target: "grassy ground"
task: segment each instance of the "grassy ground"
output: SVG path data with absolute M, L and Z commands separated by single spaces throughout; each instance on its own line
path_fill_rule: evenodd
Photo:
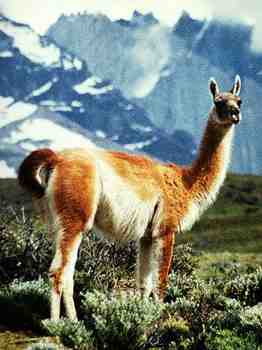
M 252 264 L 262 266 L 262 177 L 258 176 L 243 176 L 229 175 L 217 200 L 213 206 L 208 210 L 190 232 L 184 233 L 177 238 L 177 244 L 182 243 L 191 242 L 196 250 L 202 253 L 200 264 L 200 272 L 204 273 L 209 269 L 214 272 L 213 266 L 220 261 L 223 265 L 229 262 L 238 262 L 244 264 Z
M 257 264 L 262 266 L 262 176 L 234 175 L 229 175 L 216 202 L 203 216 L 190 232 L 182 234 L 177 237 L 177 244 L 184 243 L 192 243 L 194 248 L 202 254 L 200 265 L 201 269 L 205 270 L 217 262 L 221 261 L 224 263 L 232 261 L 250 264 Z M 5 203 L 11 206 L 25 207 L 26 211 L 31 212 L 32 208 L 30 197 L 18 186 L 15 180 L 11 179 L 0 179 L 0 203 Z
M 28 349 L 32 344 L 36 344 L 40 342 L 41 341 L 43 347 L 43 344 L 52 344 L 57 345 L 59 350 L 59 344 L 61 347 L 61 349 L 65 349 L 65 347 L 61 345 L 57 339 L 53 337 L 42 337 L 36 336 L 33 332 L 29 331 L 9 330 L 6 329 L 6 327 L 0 326 L 0 349 L 3 350 L 21 350 Z
M 233 264 L 238 265 L 245 271 L 250 267 L 262 266 L 262 177 L 256 176 L 243 176 L 229 175 L 216 203 L 203 215 L 201 220 L 194 227 L 191 231 L 180 235 L 177 238 L 176 244 L 192 243 L 194 249 L 199 256 L 199 266 L 197 272 L 198 276 L 207 280 L 211 278 L 223 278 L 226 269 Z M 24 206 L 27 217 L 32 214 L 32 207 L 30 197 L 19 188 L 15 180 L 7 179 L 0 179 L 0 202 L 3 208 L 12 207 L 20 208 Z M 29 332 L 12 332 L 5 328 L 0 328 L 0 349 L 24 349 L 28 343 L 33 341 L 34 333 Z M 97 256 L 102 249 L 101 247 L 96 251 L 94 251 L 94 256 Z M 81 267 L 81 274 L 88 269 L 85 265 Z M 106 272 L 101 273 L 101 284 L 104 284 L 103 276 Z M 81 290 L 86 281 L 85 277 L 83 278 L 83 284 L 79 284 Z M 13 223 L 9 223 L 14 232 L 13 228 Z M 88 263 L 92 262 L 92 256 Z M 92 267 L 95 272 L 95 265 Z M 115 271 L 117 276 L 118 270 Z

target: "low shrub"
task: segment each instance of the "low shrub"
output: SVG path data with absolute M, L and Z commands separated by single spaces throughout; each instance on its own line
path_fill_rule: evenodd
M 191 244 L 182 244 L 175 246 L 173 257 L 172 270 L 174 270 L 177 274 L 185 276 L 187 276 L 191 275 L 193 271 L 195 271 L 198 266 L 199 262 L 199 256 L 193 249 Z
M 235 278 L 227 282 L 224 287 L 224 291 L 225 295 L 238 300 L 242 302 L 246 305 L 254 305 L 258 303 L 258 302 L 262 302 L 262 269 L 258 268 L 255 272 L 242 274 L 238 274 Z
M 252 350 L 259 349 L 254 335 L 247 333 L 240 335 L 233 330 L 223 329 L 225 330 L 219 330 L 209 335 L 205 341 L 205 345 L 206 349 L 211 350 Z
M 142 299 L 137 296 L 124 296 L 119 290 L 134 287 L 134 270 L 136 254 L 135 243 L 124 246 L 104 241 L 91 234 L 84 236 L 77 263 L 75 278 L 75 299 L 81 322 L 62 320 L 55 322 L 43 319 L 49 317 L 49 285 L 46 281 L 48 269 L 52 258 L 52 248 L 45 228 L 35 219 L 27 218 L 23 211 L 16 211 L 7 207 L 0 212 L 0 304 L 1 311 L 0 323 L 19 328 L 25 328 L 58 336 L 64 344 L 76 349 L 138 349 L 142 350 L 158 348 L 167 349 L 207 350 L 232 349 L 258 349 L 262 341 L 261 311 L 262 285 L 262 270 L 250 267 L 246 268 L 235 262 L 217 264 L 214 268 L 219 269 L 219 276 L 202 280 L 197 271 L 199 258 L 188 244 L 175 247 L 171 274 L 164 304 L 157 303 L 151 299 Z M 115 294 L 110 294 L 114 290 Z
M 69 346 L 74 349 L 84 350 L 88 349 L 91 350 L 93 347 L 93 339 L 91 331 L 87 331 L 82 321 L 72 321 L 68 319 L 60 319 L 59 321 L 44 320 L 42 323 L 43 330 L 48 334 L 52 336 L 57 336 L 60 338 L 64 345 Z
M 121 288 L 134 287 L 134 270 L 136 253 L 135 243 L 130 243 L 126 245 L 121 245 L 114 242 L 109 242 L 104 239 L 98 238 L 95 234 L 91 233 L 85 236 L 81 245 L 78 259 L 76 267 L 75 281 L 77 290 L 82 292 L 95 289 L 106 291 L 114 289 L 121 285 Z
M 25 350 L 63 350 L 64 348 L 64 347 L 57 345 L 53 343 L 47 342 L 40 342 L 33 344 L 26 348 Z
M 148 298 L 142 298 L 138 296 L 128 296 L 123 294 L 115 295 L 106 294 L 95 291 L 91 293 L 85 293 L 83 301 L 83 307 L 85 311 L 85 324 L 87 328 L 93 330 L 93 334 L 95 341 L 96 348 L 101 349 L 137 349 L 146 339 L 146 335 L 150 329 L 159 319 L 164 308 L 164 304 L 156 302 Z
M 0 217 L 0 285 L 9 283 L 15 279 L 31 280 L 39 278 L 39 276 L 47 273 L 52 256 L 52 247 L 45 228 L 40 225 L 37 221 L 30 217 L 26 216 L 23 210 L 15 210 L 11 207 L 1 208 Z
M 34 281 L 22 282 L 17 280 L 13 281 L 10 285 L 0 290 L 0 307 L 1 311 L 0 318 L 0 324 L 11 325 L 12 327 L 16 327 L 33 329 L 38 331 L 40 328 L 40 320 L 49 316 L 49 285 L 42 279 Z
M 53 250 L 52 243 L 54 240 L 47 231 L 46 226 L 41 224 L 37 219 L 27 216 L 23 210 L 15 209 L 11 207 L 1 208 L 0 215 L 0 286 L 6 285 L 16 279 L 27 281 L 37 279 L 41 276 L 47 278 L 48 276 L 48 271 L 53 255 Z M 75 279 L 76 291 L 91 289 L 97 288 L 107 290 L 115 287 L 119 283 L 125 286 L 134 286 L 134 279 L 125 278 L 133 274 L 136 254 L 135 244 L 131 243 L 124 246 L 98 238 L 92 233 L 84 236 L 80 249 L 79 256 L 77 261 Z

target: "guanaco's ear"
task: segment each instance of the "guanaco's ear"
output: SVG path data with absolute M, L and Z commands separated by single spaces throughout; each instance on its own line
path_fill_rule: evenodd
M 229 91 L 233 94 L 237 96 L 240 94 L 241 86 L 241 80 L 239 75 L 236 75 L 234 84 L 231 90 Z
M 209 83 L 209 89 L 211 94 L 214 99 L 215 97 L 219 92 L 218 84 L 217 83 L 214 78 L 210 78 Z

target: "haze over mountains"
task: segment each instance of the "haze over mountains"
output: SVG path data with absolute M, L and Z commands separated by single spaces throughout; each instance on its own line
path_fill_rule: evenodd
M 196 143 L 200 141 L 207 114 L 211 104 L 207 88 L 208 79 L 213 75 L 220 84 L 222 89 L 229 89 L 236 73 L 241 75 L 243 86 L 241 95 L 243 100 L 243 120 L 237 129 L 232 166 L 232 171 L 244 173 L 262 173 L 262 146 L 260 140 L 262 133 L 260 101 L 262 97 L 262 54 L 251 50 L 252 28 L 238 23 L 221 22 L 217 20 L 196 21 L 191 18 L 188 14 L 184 13 L 176 24 L 174 28 L 168 28 L 159 23 L 152 14 L 144 15 L 134 11 L 133 18 L 129 21 L 125 20 L 113 21 L 102 15 L 91 15 L 87 14 L 67 16 L 61 16 L 57 22 L 49 29 L 48 34 L 60 45 L 68 48 L 88 63 L 91 70 L 103 78 L 112 80 L 125 96 L 145 109 L 153 123 L 167 132 L 172 133 L 176 130 L 184 130 L 193 136 Z
M 235 73 L 239 73 L 242 79 L 243 121 L 237 128 L 232 167 L 233 172 L 262 174 L 261 111 L 259 103 L 262 98 L 262 54 L 252 52 L 250 44 L 252 28 L 238 24 L 222 23 L 218 21 L 196 21 L 184 13 L 174 28 L 165 27 L 156 20 L 152 14 L 142 15 L 135 11 L 131 20 L 111 21 L 107 16 L 82 14 L 62 17 L 48 29 L 47 36 L 40 36 L 27 25 L 16 23 L 5 17 L 0 17 L 0 137 L 0 177 L 13 176 L 20 161 L 28 152 L 38 147 L 48 146 L 57 148 L 81 146 L 89 148 L 90 142 L 106 147 L 147 153 L 164 161 L 174 161 L 180 164 L 187 164 L 194 158 L 203 130 L 211 103 L 207 85 L 210 76 L 214 76 L 220 84 L 222 89 L 231 87 Z

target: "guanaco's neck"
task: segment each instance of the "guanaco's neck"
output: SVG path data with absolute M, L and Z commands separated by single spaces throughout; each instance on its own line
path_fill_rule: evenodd
M 209 116 L 208 122 L 200 145 L 197 157 L 193 162 L 191 166 L 186 170 L 185 177 L 187 184 L 192 192 L 195 192 L 195 194 L 199 199 L 204 197 L 213 201 L 217 194 L 219 189 L 223 183 L 229 165 L 231 152 L 231 147 L 234 130 L 234 126 L 223 127 L 219 125 Z M 215 112 L 211 111 L 210 114 Z

